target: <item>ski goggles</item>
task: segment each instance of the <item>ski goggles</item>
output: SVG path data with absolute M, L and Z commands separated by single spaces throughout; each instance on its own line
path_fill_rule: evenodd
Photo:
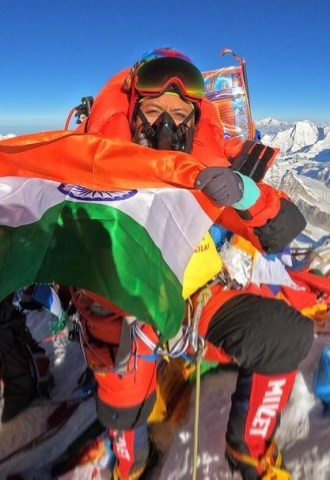
M 200 71 L 192 64 L 180 58 L 172 57 L 164 57 L 162 58 L 157 58 L 141 64 L 137 69 L 135 76 L 134 85 L 135 90 L 142 96 L 149 96 L 153 97 L 161 95 L 172 84 L 176 85 L 179 89 L 181 94 L 185 97 L 194 102 L 201 100 L 205 94 L 205 86 L 203 77 Z

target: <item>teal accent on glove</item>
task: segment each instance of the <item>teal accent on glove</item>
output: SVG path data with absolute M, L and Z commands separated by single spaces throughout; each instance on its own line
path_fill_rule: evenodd
M 240 210 L 247 210 L 259 199 L 260 195 L 260 190 L 256 183 L 249 177 L 240 173 L 236 171 L 234 172 L 239 175 L 242 180 L 243 184 L 243 197 L 239 201 L 232 205 L 235 209 Z

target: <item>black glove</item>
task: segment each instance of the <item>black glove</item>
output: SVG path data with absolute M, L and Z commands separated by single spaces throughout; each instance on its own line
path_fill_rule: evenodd
M 247 140 L 244 142 L 243 147 L 239 155 L 233 159 L 229 159 L 232 163 L 231 167 L 233 171 L 236 171 L 251 178 L 256 182 L 259 182 L 263 178 L 273 162 L 277 154 L 277 150 L 257 142 Z
M 242 199 L 244 189 L 243 182 L 239 175 L 230 170 L 228 167 L 219 167 L 215 166 L 205 168 L 198 176 L 195 181 L 195 188 L 201 190 L 216 203 L 222 206 L 227 205 L 232 205 Z

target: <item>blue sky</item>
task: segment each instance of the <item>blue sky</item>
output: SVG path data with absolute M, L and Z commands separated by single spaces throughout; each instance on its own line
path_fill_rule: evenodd
M 25 133 L 36 131 L 63 128 L 70 109 L 79 104 L 82 96 L 95 95 L 110 77 L 119 70 L 132 64 L 145 52 L 155 47 L 168 46 L 184 51 L 201 70 L 213 69 L 235 63 L 230 56 L 219 56 L 221 48 L 230 48 L 246 59 L 247 65 L 252 112 L 255 119 L 271 116 L 283 120 L 309 119 L 319 122 L 330 121 L 330 0 L 168 0 L 164 1 L 148 0 L 0 0 L 0 56 L 0 134 Z

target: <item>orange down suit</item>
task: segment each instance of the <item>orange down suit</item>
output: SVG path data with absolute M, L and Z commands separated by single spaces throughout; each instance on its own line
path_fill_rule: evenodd
M 233 446 L 253 456 L 262 455 L 276 425 L 276 418 L 287 402 L 293 383 L 298 362 L 307 354 L 313 337 L 311 322 L 283 302 L 276 304 L 277 300 L 259 297 L 255 291 L 224 290 L 220 284 L 212 288 L 212 297 L 202 312 L 198 332 L 205 337 L 209 347 L 207 357 L 220 362 L 230 362 L 233 357 L 245 368 L 238 383 L 249 404 L 250 392 L 254 392 L 252 401 L 244 413 L 238 411 L 234 405 L 230 416 L 227 438 Z M 110 429 L 116 452 L 116 432 L 121 431 L 131 446 L 127 458 L 117 452 L 117 459 L 122 478 L 129 478 L 129 474 L 137 468 L 134 455 L 136 448 L 131 438 L 135 429 L 146 423 L 155 402 L 157 378 L 157 360 L 150 349 L 139 340 L 131 345 L 132 353 L 127 364 L 127 374 L 118 374 L 113 368 L 120 341 L 120 316 L 114 314 L 110 303 L 88 292 L 80 291 L 76 299 L 77 306 L 82 315 L 85 330 L 95 343 L 111 344 L 112 354 L 105 353 L 110 368 L 101 370 L 99 359 L 93 359 L 93 351 L 86 350 L 91 367 L 96 362 L 94 369 L 98 383 L 97 409 L 100 421 Z M 278 191 L 259 181 L 260 197 L 248 211 L 240 212 L 231 207 L 220 208 L 217 222 L 227 229 L 247 239 L 259 250 L 281 251 L 305 226 L 300 213 L 283 192 Z M 125 70 L 111 79 L 96 97 L 89 117 L 76 130 L 115 139 L 131 140 L 129 121 L 129 101 L 122 85 L 129 71 Z M 218 112 L 210 101 L 203 99 L 200 104 L 200 117 L 194 134 L 192 155 L 206 166 L 231 166 L 232 162 L 241 152 L 245 142 L 235 139 L 225 140 Z M 272 379 L 287 386 L 267 433 L 257 441 L 248 434 L 255 413 Z M 90 314 L 90 307 L 97 302 L 104 307 L 103 316 Z M 143 325 L 144 332 L 157 344 L 157 335 L 149 325 Z M 288 325 L 288 343 L 282 341 L 282 330 Z M 280 312 L 281 325 L 276 328 L 274 313 Z M 228 341 L 236 321 L 238 336 Z M 278 346 L 276 354 L 272 354 L 271 342 Z M 135 364 L 134 350 L 139 351 L 138 364 Z M 292 338 L 299 344 L 291 349 Z M 241 346 L 246 340 L 246 353 Z M 265 344 L 263 351 L 258 349 Z M 248 318 L 251 311 L 256 312 Z

